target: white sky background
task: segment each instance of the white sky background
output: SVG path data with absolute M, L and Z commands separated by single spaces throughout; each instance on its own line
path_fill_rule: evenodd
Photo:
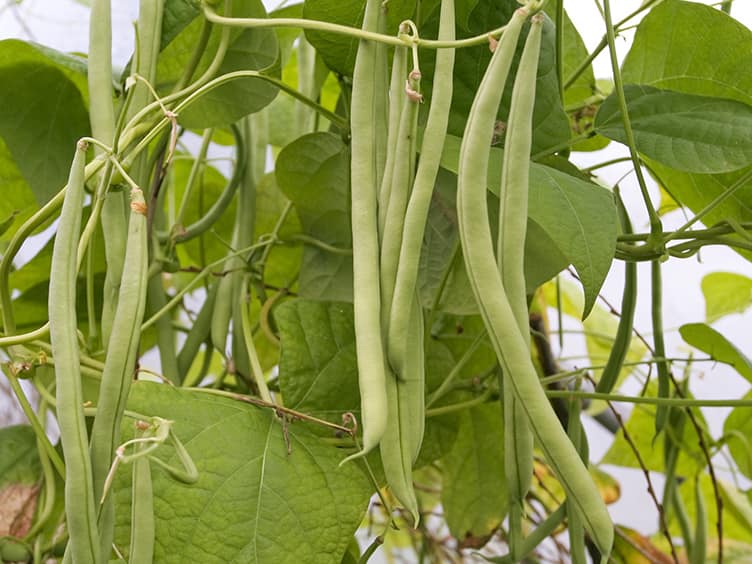
M 675 330 L 684 323 L 704 321 L 704 299 L 700 290 L 700 281 L 707 272 L 732 271 L 752 277 L 752 265 L 727 249 L 707 248 L 701 254 L 701 259 L 672 259 L 664 264 L 664 317 L 669 353 L 685 357 L 688 351 Z M 89 10 L 85 3 L 72 0 L 26 0 L 21 3 L 11 0 L 0 0 L 0 39 L 14 37 L 34 40 L 62 51 L 87 52 Z M 644 481 L 639 471 L 608 468 L 622 482 L 624 497 L 610 508 L 620 522 L 646 533 L 656 531 L 654 507 L 645 492 Z M 692 379 L 692 389 L 696 396 L 706 398 L 740 397 L 750 386 L 728 367 L 705 364 L 695 368 L 706 373 Z M 137 17 L 137 0 L 113 1 L 113 53 L 115 67 L 121 67 L 127 62 L 133 47 L 132 23 Z M 590 50 L 598 44 L 604 32 L 603 22 L 593 0 L 565 0 L 565 7 Z M 750 357 L 752 352 L 748 329 L 752 314 L 728 316 L 713 325 Z M 646 231 L 647 221 L 634 177 L 629 175 L 619 182 L 636 230 Z M 640 295 L 635 325 L 644 334 L 650 334 L 650 275 L 648 263 L 639 267 Z M 620 303 L 624 264 L 616 260 L 602 293 L 618 308 Z M 613 143 L 606 150 L 596 153 L 574 153 L 571 158 L 581 167 L 626 154 L 625 148 Z M 591 441 L 591 456 L 596 462 L 609 446 L 611 437 L 596 424 L 588 424 Z M 733 15 L 752 29 L 752 2 L 737 0 L 733 7 Z M 719 436 L 728 409 L 705 410 L 712 434 Z M 612 2 L 615 22 L 641 5 L 641 0 L 619 0 Z M 602 169 L 599 173 L 605 184 L 612 185 L 631 168 L 626 164 Z M 594 62 L 596 78 L 610 76 L 610 64 L 606 49 Z M 574 335 L 567 335 L 565 343 L 568 353 L 584 352 L 584 339 Z M 620 57 L 626 55 L 634 31 L 626 31 L 616 40 Z M 674 229 L 685 221 L 681 212 L 674 212 L 664 218 L 664 229 Z M 566 323 L 566 327 L 577 329 L 576 323 Z M 655 475 L 656 484 L 661 485 L 660 475 Z M 654 202 L 659 200 L 653 185 Z M 264 0 L 269 7 L 277 2 Z

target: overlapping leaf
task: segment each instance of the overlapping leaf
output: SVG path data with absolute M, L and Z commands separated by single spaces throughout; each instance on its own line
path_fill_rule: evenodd
M 737 101 L 659 89 L 642 85 L 625 85 L 624 91 L 636 147 L 641 153 L 669 167 L 686 172 L 701 173 L 722 173 L 740 169 L 752 163 L 752 107 Z M 625 144 L 627 141 L 616 94 L 611 94 L 602 104 L 596 117 L 595 128 L 602 135 Z
M 155 561 L 170 563 L 194 562 L 219 563 L 238 561 L 253 563 L 339 562 L 366 508 L 371 492 L 368 480 L 355 464 L 338 467 L 343 456 L 336 449 L 323 443 L 301 423 L 286 427 L 272 412 L 227 399 L 141 381 L 132 387 L 128 408 L 144 414 L 157 415 L 174 421 L 173 429 L 185 445 L 199 472 L 198 482 L 189 486 L 176 481 L 152 465 L 156 533 Z M 127 548 L 130 526 L 130 468 L 121 468 L 117 485 L 117 515 L 116 544 Z M 170 464 L 178 464 L 174 449 L 162 446 L 156 454 Z

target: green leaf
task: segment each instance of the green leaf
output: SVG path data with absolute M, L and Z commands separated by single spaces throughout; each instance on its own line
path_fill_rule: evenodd
M 29 63 L 39 63 L 53 66 L 65 75 L 78 89 L 84 102 L 88 106 L 87 64 L 85 59 L 79 56 L 61 52 L 37 43 L 26 42 L 18 39 L 8 39 L 0 41 L 0 66 L 6 66 Z
M 213 89 L 181 112 L 177 120 L 185 127 L 198 129 L 233 123 L 245 115 L 259 111 L 270 103 L 278 93 L 277 87 L 259 78 L 238 78 Z M 261 28 L 245 30 L 229 47 L 218 72 L 218 76 L 224 74 L 244 70 L 262 71 L 272 74 L 279 71 L 274 67 L 278 60 L 278 49 L 276 36 L 272 30 Z
M 747 381 L 752 382 L 752 362 L 735 346 L 721 334 L 710 326 L 703 323 L 694 323 L 681 326 L 679 331 L 685 342 L 706 353 L 715 360 L 729 365 L 735 368 L 740 375 L 744 377 Z
M 707 274 L 702 280 L 701 287 L 706 303 L 706 318 L 709 323 L 726 315 L 734 313 L 742 313 L 752 305 L 752 279 L 737 273 L 727 272 L 715 272 Z
M 174 39 L 196 18 L 201 14 L 201 8 L 199 0 L 165 0 L 162 21 L 160 52 L 166 48 L 166 46 Z
M 274 310 L 274 317 L 280 333 L 281 349 L 279 368 L 280 385 L 286 406 L 337 423 L 341 423 L 342 414 L 349 411 L 358 414 L 360 409 L 352 303 L 325 302 L 297 299 L 283 303 Z
M 339 562 L 366 509 L 372 488 L 356 463 L 338 467 L 343 455 L 312 434 L 304 422 L 285 426 L 271 411 L 223 398 L 152 383 L 137 382 L 132 386 L 128 407 L 140 413 L 158 416 L 174 421 L 173 428 L 199 470 L 199 481 L 190 486 L 176 481 L 152 464 L 154 514 L 156 525 L 155 561 L 168 563 L 197 562 L 213 563 L 238 562 L 258 563 Z M 130 468 L 120 468 L 116 485 L 117 517 L 116 544 L 127 548 L 130 531 Z M 174 449 L 161 446 L 155 454 L 170 465 L 179 464 Z M 129 429 L 123 440 L 133 434 Z
M 36 436 L 30 425 L 17 425 L 0 428 L 0 499 L 4 499 L 1 492 L 10 486 L 23 485 L 32 485 L 36 483 L 41 472 L 41 468 L 37 449 Z
M 290 202 L 278 187 L 276 183 L 275 173 L 271 172 L 261 178 L 256 187 L 256 216 L 254 241 L 273 232 L 277 224 Z M 301 246 L 274 245 L 270 252 L 264 270 L 264 279 L 267 284 L 279 287 L 287 287 L 300 274 L 302 251 Z M 279 238 L 283 240 L 290 240 L 292 236 L 301 232 L 301 226 L 296 212 L 293 208 L 287 216 L 278 233 Z
M 563 22 L 563 50 L 562 54 L 563 76 L 565 80 L 575 71 L 588 56 L 588 50 L 580 34 L 569 17 L 565 8 Z M 593 95 L 596 91 L 596 84 L 592 64 L 589 64 L 579 76 L 564 92 L 564 104 L 573 105 L 582 102 Z M 555 22 L 555 15 L 558 8 L 558 3 L 564 0 L 553 0 L 546 4 L 545 11 Z
M 3 196 L 0 200 L 0 216 L 6 218 L 14 215 L 13 223 L 4 231 L 0 240 L 7 241 L 14 235 L 17 230 L 39 207 L 33 193 L 18 168 L 4 141 L 0 137 L 0 186 L 3 186 Z
M 306 38 L 315 48 L 329 68 L 336 73 L 352 77 L 353 68 L 359 40 L 347 36 L 312 30 L 305 30 Z M 303 12 L 303 18 L 361 28 L 365 6 L 364 2 L 343 2 L 339 0 L 309 0 L 304 3 Z M 386 35 L 396 35 L 400 22 L 412 17 L 416 4 L 416 0 L 390 0 L 388 5 Z
M 0 112 L 0 134 L 18 168 L 30 187 L 38 203 L 43 205 L 65 185 L 76 141 L 89 133 L 89 123 L 87 110 L 79 88 L 55 62 L 35 54 L 31 57 L 27 44 L 17 41 L 3 41 L 0 47 L 0 104 L 4 111 Z
M 0 555 L 0 560 L 13 553 L 8 552 L 10 539 L 26 537 L 34 519 L 41 478 L 41 466 L 38 455 L 36 435 L 30 426 L 23 425 L 0 428 Z M 19 553 L 24 562 L 31 556 L 23 551 Z
M 507 512 L 508 496 L 503 470 L 504 451 L 503 424 L 501 409 L 496 402 L 479 406 L 462 413 L 457 438 L 452 449 L 442 460 L 444 471 L 442 499 L 446 520 L 452 535 L 458 539 L 488 536 L 499 527 Z
M 752 32 L 741 23 L 716 9 L 699 3 L 676 0 L 666 0 L 651 10 L 638 26 L 632 46 L 623 63 L 622 72 L 624 82 L 647 85 L 687 93 L 731 99 L 752 105 Z
M 224 84 L 208 92 L 181 112 L 177 120 L 187 128 L 201 128 L 229 124 L 268 105 L 278 92 L 277 88 L 258 78 L 241 78 Z M 157 88 L 160 93 L 168 93 L 183 75 L 193 54 L 200 36 L 203 20 L 200 16 L 200 4 L 194 0 L 174 0 L 168 4 L 169 11 L 163 24 L 161 43 L 162 47 L 157 68 Z M 230 44 L 217 75 L 238 70 L 250 70 L 265 71 L 272 75 L 277 72 L 278 50 L 276 35 L 272 30 L 262 28 L 242 30 L 233 28 L 230 34 Z M 216 55 L 222 32 L 221 26 L 214 26 L 212 30 L 202 56 L 193 74 L 194 79 L 202 75 L 208 68 Z M 233 0 L 231 13 L 232 17 L 267 17 L 261 0 Z
M 531 162 L 529 190 L 529 219 L 535 222 L 548 236 L 560 253 L 551 257 L 558 262 L 561 255 L 576 268 L 585 292 L 585 300 L 582 318 L 586 317 L 592 308 L 610 267 L 615 249 L 617 233 L 617 220 L 612 195 L 603 188 L 547 166 Z M 453 172 L 457 172 L 461 139 L 448 135 L 442 156 L 442 166 Z M 491 157 L 489 162 L 488 187 L 496 195 L 499 189 L 503 154 L 499 148 L 491 148 Z
M 555 27 L 547 17 L 544 26 L 537 74 L 535 107 L 533 118 L 533 131 L 532 154 L 541 153 L 567 142 L 570 137 L 569 123 L 560 98 L 555 62 Z M 457 50 L 454 69 L 454 87 L 448 127 L 450 135 L 462 136 L 470 108 L 491 57 L 487 44 Z M 474 9 L 469 19 L 469 30 L 465 32 L 458 30 L 456 39 L 483 34 L 493 27 L 504 25 L 519 5 L 515 0 L 496 1 L 482 0 Z M 523 31 L 510 72 L 497 116 L 498 121 L 507 122 L 513 84 L 527 31 Z M 435 62 L 435 52 L 428 50 L 421 53 L 421 68 L 426 99 L 430 100 Z M 421 29 L 422 36 L 435 37 L 438 29 L 438 15 L 434 14 Z
M 677 170 L 698 173 L 722 173 L 739 169 L 752 163 L 752 106 L 736 101 L 664 90 L 642 85 L 625 85 L 624 92 L 637 149 L 647 156 Z M 612 93 L 601 105 L 595 120 L 595 128 L 602 135 L 625 144 L 627 143 L 616 93 Z
M 349 150 L 339 136 L 324 132 L 307 134 L 285 147 L 278 156 L 275 169 L 277 183 L 281 190 L 294 204 L 305 233 L 309 236 L 340 249 L 349 250 L 352 245 L 352 231 L 350 219 L 350 190 L 349 171 L 350 161 Z M 299 285 L 301 297 L 325 300 L 352 300 L 352 256 L 323 249 L 309 244 L 304 245 Z

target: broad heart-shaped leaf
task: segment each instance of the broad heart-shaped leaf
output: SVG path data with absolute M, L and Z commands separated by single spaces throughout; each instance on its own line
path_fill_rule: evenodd
M 305 30 L 306 38 L 315 48 L 329 68 L 336 73 L 348 76 L 352 76 L 358 44 L 358 40 L 344 35 L 311 30 Z M 361 28 L 365 7 L 365 2 L 344 2 L 340 0 L 309 0 L 304 3 L 303 18 Z M 416 0 L 390 0 L 388 4 L 386 34 L 396 35 L 400 22 L 412 18 L 416 4 Z
M 351 536 L 358 527 L 371 494 L 369 483 L 357 464 L 339 465 L 343 455 L 337 449 L 323 443 L 304 424 L 295 423 L 287 427 L 271 411 L 223 398 L 152 383 L 136 382 L 131 389 L 128 408 L 146 415 L 162 417 L 174 421 L 173 428 L 197 466 L 200 478 L 193 486 L 178 482 L 152 464 L 156 536 L 154 561 L 169 563 L 199 562 L 210 563 L 242 562 L 263 564 L 267 562 L 292 563 L 306 562 L 339 563 Z M 115 543 L 127 548 L 130 531 L 130 468 L 120 468 L 116 482 L 117 518 Z M 163 445 L 155 454 L 171 465 L 179 465 L 174 449 Z M 123 440 L 131 437 L 130 425 L 126 433 Z
M 617 218 L 612 195 L 604 188 L 544 165 L 531 163 L 530 170 L 528 215 L 547 235 L 558 251 L 553 255 L 558 261 L 561 255 L 575 267 L 582 283 L 585 295 L 583 318 L 587 316 L 592 308 L 610 267 L 615 249 L 617 233 Z M 491 148 L 488 176 L 488 189 L 497 194 L 499 189 L 503 156 L 502 149 Z M 442 157 L 442 166 L 453 172 L 457 172 L 461 139 L 453 136 L 447 136 Z
M 490 402 L 461 413 L 458 435 L 453 447 L 442 459 L 444 474 L 442 493 L 442 502 L 447 523 L 454 538 L 463 539 L 470 536 L 484 538 L 497 529 L 506 515 L 508 502 L 506 482 L 504 476 L 504 428 L 502 414 L 499 404 Z
M 749 382 L 752 382 L 752 361 L 741 351 L 729 341 L 720 333 L 708 325 L 701 323 L 692 323 L 681 326 L 679 331 L 685 342 L 706 353 L 715 360 L 729 365 L 735 368 L 739 374 Z
M 638 26 L 632 46 L 623 63 L 622 72 L 625 83 L 642 84 L 682 92 L 737 100 L 752 105 L 752 31 L 739 22 L 717 9 L 698 3 L 679 0 L 665 0 L 650 11 Z
M 665 90 L 643 85 L 624 85 L 624 91 L 636 147 L 641 153 L 665 165 L 684 172 L 703 173 L 722 173 L 740 169 L 752 163 L 752 106 L 736 101 Z M 627 143 L 616 93 L 612 93 L 601 105 L 595 120 L 595 129 L 602 135 L 625 144 Z
M 79 88 L 69 77 L 69 70 L 63 71 L 53 60 L 38 56 L 30 56 L 27 45 L 18 41 L 4 41 L 0 47 L 0 100 L 0 134 L 16 164 L 40 205 L 45 203 L 65 185 L 77 139 L 88 134 L 89 130 L 88 114 Z M 11 57 L 16 51 L 19 55 L 18 62 Z
M 276 162 L 275 173 L 278 186 L 294 204 L 304 230 L 306 234 L 327 244 L 346 250 L 351 248 L 352 238 L 350 212 L 349 149 L 338 136 L 324 131 L 305 135 L 285 147 L 280 153 Z M 352 300 L 352 258 L 349 254 L 333 252 L 306 244 L 304 248 L 299 285 L 301 297 L 325 300 Z
M 566 142 L 570 137 L 569 121 L 561 103 L 555 63 L 555 29 L 550 19 L 546 18 L 544 27 L 537 75 L 535 108 L 533 118 L 533 131 L 532 154 L 540 153 Z M 454 87 L 448 127 L 449 134 L 462 136 L 473 100 L 492 55 L 487 44 L 457 50 L 454 68 Z M 494 27 L 504 25 L 519 6 L 517 0 L 480 0 L 469 17 L 469 31 L 458 30 L 457 39 L 484 33 Z M 508 119 L 513 83 L 526 36 L 527 25 L 520 39 L 496 119 L 504 123 Z M 432 89 L 435 63 L 435 52 L 428 50 L 421 52 L 421 70 L 423 74 L 424 93 L 428 103 Z M 421 29 L 421 36 L 436 37 L 438 25 L 438 14 L 433 14 Z
M 712 322 L 726 315 L 734 313 L 742 313 L 752 305 L 752 279 L 737 273 L 729 272 L 712 272 L 703 277 L 701 285 L 706 304 L 705 310 L 707 322 Z

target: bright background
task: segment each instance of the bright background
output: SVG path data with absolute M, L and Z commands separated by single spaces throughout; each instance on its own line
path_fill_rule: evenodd
M 668 355 L 687 356 L 688 349 L 675 330 L 684 323 L 704 321 L 704 299 L 700 290 L 700 282 L 705 274 L 716 271 L 730 271 L 752 277 L 752 265 L 729 250 L 713 247 L 704 249 L 699 258 L 673 259 L 664 264 L 664 323 L 667 333 Z M 85 1 L 63 0 L 0 0 L 0 39 L 15 37 L 39 42 L 62 51 L 87 52 L 89 11 Z M 647 492 L 641 471 L 604 466 L 622 483 L 622 498 L 609 508 L 617 520 L 646 534 L 656 531 L 656 513 Z M 736 398 L 746 392 L 750 385 L 725 365 L 696 365 L 691 388 L 696 396 L 704 398 Z M 133 49 L 133 22 L 137 17 L 138 2 L 134 0 L 113 1 L 113 55 L 115 68 L 123 68 Z M 629 164 L 602 169 L 598 175 L 610 187 L 618 180 L 636 231 L 646 231 L 647 221 L 633 175 L 622 178 L 629 169 Z M 594 1 L 565 0 L 565 7 L 590 50 L 597 45 L 604 33 L 603 21 Z M 752 314 L 738 314 L 725 317 L 713 326 L 751 357 L 752 353 L 749 330 Z M 639 266 L 640 297 L 634 326 L 645 335 L 650 335 L 649 264 Z M 610 445 L 612 437 L 597 424 L 585 420 L 591 442 L 591 459 L 597 462 Z M 616 260 L 601 293 L 618 308 L 621 300 L 623 264 Z M 625 148 L 614 143 L 599 153 L 574 153 L 571 159 L 583 167 L 627 154 Z M 720 436 L 724 419 L 730 408 L 704 409 L 713 436 Z M 733 7 L 733 16 L 752 28 L 752 2 L 737 0 Z M 641 0 L 620 0 L 613 2 L 613 19 L 617 21 L 640 6 Z M 568 333 L 565 338 L 567 356 L 585 354 L 584 338 Z M 610 63 L 606 49 L 594 62 L 596 77 L 610 77 Z M 634 30 L 627 30 L 616 39 L 620 58 L 626 55 Z M 682 212 L 673 212 L 664 218 L 665 230 L 676 229 L 685 219 Z M 19 420 L 11 414 L 13 407 L 0 397 L 0 421 Z M 727 477 L 722 459 L 716 456 L 720 477 Z M 653 473 L 654 484 L 662 488 L 662 475 Z M 577 325 L 565 320 L 565 329 L 578 329 Z M 624 389 L 634 393 L 637 385 L 627 383 Z M 651 183 L 654 201 L 658 201 L 658 189 Z M 620 407 L 626 421 L 630 407 Z M 264 0 L 268 7 L 273 8 L 276 2 Z M 0 381 L 0 395 L 4 388 Z M 705 4 L 717 3 L 705 0 Z

